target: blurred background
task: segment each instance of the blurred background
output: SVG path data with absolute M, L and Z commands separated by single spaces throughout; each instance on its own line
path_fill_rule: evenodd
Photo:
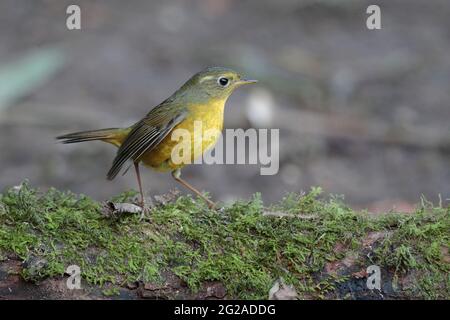
M 450 1 L 394 0 L 376 2 L 381 8 L 382 30 L 366 29 L 366 9 L 373 1 L 339 0 L 278 0 L 98 1 L 49 1 L 1 0 L 0 5 L 0 190 L 16 185 L 27 178 L 33 186 L 45 188 L 52 186 L 103 200 L 136 185 L 133 171 L 109 183 L 105 177 L 116 151 L 114 147 L 98 142 L 70 145 L 57 145 L 54 136 L 74 131 L 130 125 L 171 94 L 194 73 L 208 66 L 230 67 L 260 81 L 257 86 L 243 88 L 231 96 L 226 108 L 225 128 L 280 128 L 280 172 L 274 176 L 261 176 L 258 165 L 193 165 L 184 169 L 183 177 L 199 188 L 208 191 L 214 199 L 225 201 L 248 197 L 260 191 L 266 204 L 279 200 L 288 191 L 308 190 L 312 186 L 321 186 L 326 193 L 342 194 L 353 207 L 366 207 L 373 211 L 389 209 L 393 206 L 406 211 L 424 195 L 431 200 L 450 198 Z M 144 182 L 148 194 L 160 194 L 178 186 L 169 175 L 143 170 Z M 66 27 L 66 8 L 70 3 L 81 6 L 81 30 L 69 31 Z

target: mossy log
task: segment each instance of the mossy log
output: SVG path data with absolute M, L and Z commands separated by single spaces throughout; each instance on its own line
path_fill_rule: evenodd
M 367 212 L 356 211 L 345 205 L 340 197 L 322 197 L 320 188 L 313 188 L 309 193 L 289 194 L 277 204 L 265 207 L 258 194 L 248 201 L 239 201 L 212 211 L 199 199 L 173 194 L 157 197 L 154 206 L 143 219 L 136 213 L 111 214 L 111 205 L 105 205 L 87 197 L 53 189 L 42 193 L 25 183 L 0 195 L 0 299 L 140 299 L 251 299 L 353 299 L 450 299 L 450 259 L 449 252 L 450 208 L 440 205 L 436 206 L 422 199 L 415 212 L 406 214 L 393 212 L 374 216 Z M 128 192 L 111 199 L 112 203 L 133 203 L 136 193 Z M 68 275 L 75 265 L 79 269 L 81 282 L 79 290 L 74 280 L 77 274 Z M 378 289 L 370 270 L 379 267 L 380 285 Z

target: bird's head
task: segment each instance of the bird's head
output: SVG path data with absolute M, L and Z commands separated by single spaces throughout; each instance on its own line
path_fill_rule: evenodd
M 219 67 L 211 67 L 197 73 L 186 82 L 181 89 L 188 91 L 195 96 L 211 99 L 227 99 L 235 89 L 242 85 L 255 83 L 258 81 L 245 79 L 237 72 L 230 69 Z

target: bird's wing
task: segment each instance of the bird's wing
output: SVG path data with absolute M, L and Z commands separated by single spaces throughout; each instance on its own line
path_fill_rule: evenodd
M 123 143 L 118 150 L 112 166 L 107 175 L 107 179 L 111 180 L 115 178 L 125 163 L 129 160 L 137 160 L 146 152 L 151 150 L 157 146 L 171 131 L 171 130 L 185 118 L 187 114 L 187 109 L 169 103 L 171 101 L 165 101 L 150 111 L 145 118 L 135 124 Z

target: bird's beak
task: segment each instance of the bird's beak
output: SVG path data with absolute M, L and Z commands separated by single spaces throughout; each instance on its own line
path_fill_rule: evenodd
M 238 83 L 236 84 L 240 85 L 251 84 L 259 82 L 256 80 L 252 80 L 242 79 L 236 82 Z

